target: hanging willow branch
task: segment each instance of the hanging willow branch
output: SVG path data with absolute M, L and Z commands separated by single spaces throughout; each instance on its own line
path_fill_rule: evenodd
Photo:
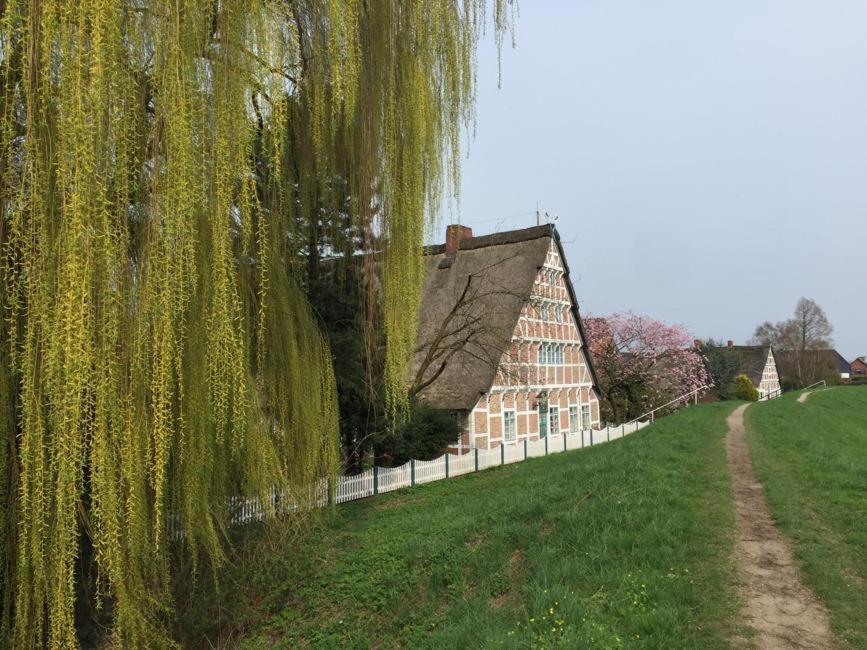
M 348 190 L 358 228 L 384 242 L 380 305 L 387 338 L 386 386 L 395 413 L 404 402 L 421 282 L 421 244 L 446 178 L 457 188 L 459 129 L 472 118 L 475 52 L 484 18 L 483 0 L 77 0 L 6 0 L 1 3 L 0 252 L 0 580 L 0 636 L 20 647 L 77 645 L 74 611 L 81 575 L 76 566 L 84 547 L 91 548 L 99 578 L 97 601 L 110 600 L 115 644 L 125 647 L 165 645 L 173 554 L 221 562 L 229 494 L 265 495 L 276 484 L 302 500 L 316 482 L 336 469 L 336 407 L 331 355 L 300 289 L 305 278 L 292 243 L 328 204 L 337 177 Z M 512 2 L 494 0 L 494 29 L 504 32 Z M 180 543 L 169 537 L 168 521 L 185 531 Z

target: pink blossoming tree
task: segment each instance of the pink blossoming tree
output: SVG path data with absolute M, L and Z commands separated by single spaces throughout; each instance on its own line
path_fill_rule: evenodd
M 590 351 L 599 378 L 603 401 L 603 417 L 618 422 L 638 416 L 677 397 L 709 383 L 705 361 L 701 353 L 694 345 L 694 338 L 682 325 L 671 325 L 650 317 L 629 312 L 617 312 L 605 317 L 589 317 L 585 319 Z

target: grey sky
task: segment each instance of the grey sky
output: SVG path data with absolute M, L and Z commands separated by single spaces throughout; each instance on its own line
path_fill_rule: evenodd
M 464 164 L 460 218 L 478 234 L 532 225 L 533 216 L 502 218 L 534 210 L 537 202 L 557 220 L 583 312 L 599 313 L 628 309 L 687 325 L 697 336 L 745 341 L 759 321 L 788 318 L 801 295 L 815 298 L 832 319 L 838 349 L 848 358 L 867 353 L 867 44 L 867 2 L 819 0 L 679 2 L 657 0 L 549 2 L 523 0 L 517 26 L 517 48 L 503 51 L 503 88 L 496 88 L 496 51 L 490 42 L 480 51 L 477 133 Z

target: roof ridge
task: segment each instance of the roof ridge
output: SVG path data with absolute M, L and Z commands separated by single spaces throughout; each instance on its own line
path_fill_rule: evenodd
M 544 237 L 557 237 L 556 227 L 552 224 L 544 224 L 526 228 L 492 233 L 470 237 L 465 237 L 460 241 L 459 250 L 472 250 L 494 246 L 510 244 L 533 240 Z M 430 245 L 423 247 L 423 255 L 436 255 L 445 253 L 445 243 Z

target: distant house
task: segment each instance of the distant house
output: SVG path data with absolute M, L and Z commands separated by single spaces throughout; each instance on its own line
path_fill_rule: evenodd
M 731 354 L 735 355 L 738 361 L 738 375 L 742 374 L 747 376 L 755 386 L 759 394 L 759 399 L 778 396 L 781 390 L 780 380 L 777 368 L 777 359 L 771 345 L 734 345 L 732 341 L 728 341 L 726 348 Z
M 521 443 L 561 432 L 585 430 L 599 427 L 599 385 L 585 344 L 586 338 L 559 235 L 551 224 L 473 238 L 471 228 L 450 224 L 444 245 L 428 247 L 424 260 L 426 273 L 421 303 L 410 390 L 420 402 L 431 407 L 455 412 L 461 421 L 462 435 L 457 445 L 458 451 Z
M 796 351 L 789 350 L 778 352 L 778 358 L 783 384 L 802 387 L 823 380 L 836 383 L 845 383 L 849 381 L 852 373 L 851 366 L 847 360 L 834 349 L 812 349 L 814 350 Z
M 858 377 L 862 377 L 867 376 L 867 357 L 861 357 L 857 358 L 851 362 L 850 366 L 852 378 Z

